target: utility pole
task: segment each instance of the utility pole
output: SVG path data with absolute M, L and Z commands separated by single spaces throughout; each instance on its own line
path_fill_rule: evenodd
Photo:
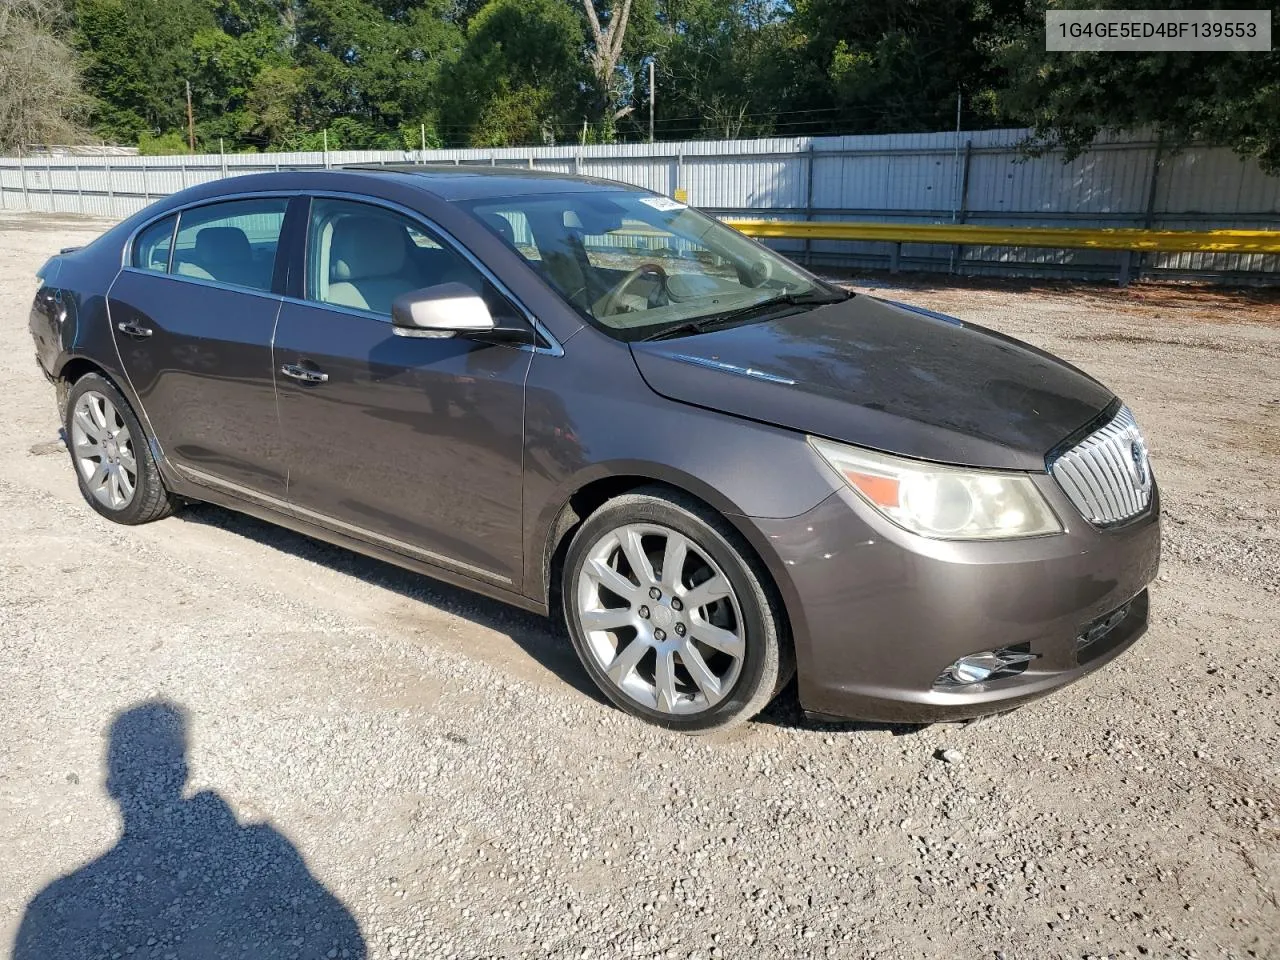
M 652 145 L 654 141 L 655 107 L 655 58 L 651 57 L 648 64 L 649 94 L 649 141 Z
M 191 87 L 189 81 L 185 81 L 187 114 L 188 124 L 188 133 L 189 149 L 194 154 L 195 150 L 194 119 L 193 111 Z

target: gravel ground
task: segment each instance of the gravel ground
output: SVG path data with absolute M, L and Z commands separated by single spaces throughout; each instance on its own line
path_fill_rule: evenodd
M 1110 668 L 1036 705 L 973 724 L 910 729 L 805 723 L 790 692 L 755 723 L 701 740 L 667 735 L 628 719 L 593 696 L 564 639 L 543 620 L 211 506 L 140 528 L 111 526 L 82 503 L 57 436 L 51 390 L 33 367 L 26 321 L 35 268 L 52 250 L 89 239 L 103 223 L 10 214 L 0 219 L 0 364 L 9 404 L 8 461 L 0 477 L 0 945 L 13 942 L 28 917 L 15 957 L 341 956 L 412 957 L 1259 957 L 1280 955 L 1280 299 L 1184 288 L 904 284 L 876 291 L 990 325 L 1062 354 L 1123 392 L 1146 429 L 1165 498 L 1166 554 L 1148 637 Z M 68 930 L 94 931 L 78 952 Z M 235 948 L 200 950 L 216 934 Z

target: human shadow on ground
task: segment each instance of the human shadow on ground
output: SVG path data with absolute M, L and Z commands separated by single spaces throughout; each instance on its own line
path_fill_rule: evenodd
M 225 960 L 232 958 L 288 958 L 364 960 L 365 942 L 351 912 L 310 873 L 301 855 L 282 834 L 268 824 L 240 824 L 224 799 L 212 790 L 184 796 L 187 773 L 187 723 L 184 711 L 174 704 L 156 699 L 119 713 L 109 729 L 106 789 L 118 805 L 123 823 L 122 837 L 110 851 L 50 884 L 29 902 L 15 941 L 12 960 L 86 960 L 91 957 L 136 960 Z

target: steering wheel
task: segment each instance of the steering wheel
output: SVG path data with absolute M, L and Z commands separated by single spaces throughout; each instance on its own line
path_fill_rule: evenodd
M 642 264 L 630 272 L 600 298 L 595 311 L 596 315 L 601 317 L 613 314 L 619 302 L 630 286 L 642 277 L 651 276 L 656 277 L 661 289 L 665 290 L 668 277 L 663 267 L 656 263 L 649 262 Z

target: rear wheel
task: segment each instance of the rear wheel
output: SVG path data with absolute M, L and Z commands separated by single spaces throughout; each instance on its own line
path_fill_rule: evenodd
M 105 517 L 122 524 L 140 524 L 161 518 L 171 512 L 171 501 L 158 472 L 141 426 L 126 400 L 110 381 L 98 374 L 86 374 L 74 383 L 68 394 L 64 414 L 66 438 L 82 495 L 92 508 Z
M 605 695 L 624 710 L 658 725 L 691 733 L 726 727 L 750 718 L 765 706 L 789 671 L 780 632 L 781 618 L 737 533 L 723 520 L 699 504 L 652 491 L 625 495 L 607 503 L 587 519 L 571 542 L 564 567 L 562 594 L 566 621 L 580 660 Z

